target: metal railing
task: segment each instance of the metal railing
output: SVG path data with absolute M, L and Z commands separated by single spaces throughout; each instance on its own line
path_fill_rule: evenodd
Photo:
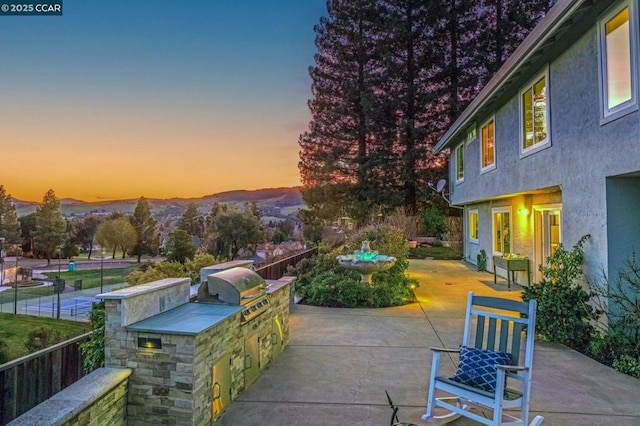
M 282 259 L 273 263 L 264 266 L 256 269 L 255 272 L 263 278 L 266 279 L 276 280 L 282 277 L 286 273 L 289 266 L 294 266 L 303 259 L 311 257 L 317 253 L 317 248 L 312 248 Z
M 0 426 L 5 425 L 58 392 L 74 383 L 86 374 L 83 365 L 83 358 L 80 349 L 80 345 L 89 340 L 90 332 L 84 334 L 4 364 L 0 365 Z

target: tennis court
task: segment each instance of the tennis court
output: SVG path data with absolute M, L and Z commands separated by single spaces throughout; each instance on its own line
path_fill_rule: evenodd
M 92 297 L 73 297 L 75 298 L 60 299 L 60 309 L 61 315 L 69 316 L 73 317 L 78 316 L 87 316 L 94 302 L 99 302 L 99 299 Z M 30 313 L 36 314 L 39 316 L 50 313 L 53 317 L 57 310 L 57 297 L 45 297 L 47 298 L 32 299 L 25 303 L 24 309 Z

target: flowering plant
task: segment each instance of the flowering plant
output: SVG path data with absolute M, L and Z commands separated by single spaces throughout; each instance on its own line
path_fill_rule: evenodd
M 507 254 L 503 254 L 503 258 L 514 260 L 524 260 L 529 258 L 526 256 L 514 253 L 505 253 Z

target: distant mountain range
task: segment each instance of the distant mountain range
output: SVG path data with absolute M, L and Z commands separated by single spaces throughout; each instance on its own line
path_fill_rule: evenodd
M 174 217 L 182 215 L 188 203 L 193 201 L 201 214 L 208 214 L 215 202 L 222 203 L 236 207 L 241 207 L 248 202 L 256 202 L 266 220 L 270 217 L 277 218 L 283 218 L 296 214 L 298 210 L 306 207 L 298 187 L 288 188 L 272 188 L 253 190 L 238 190 L 209 195 L 198 198 L 180 198 L 162 199 L 146 198 L 152 210 L 152 214 L 157 218 L 168 217 Z M 132 214 L 139 199 L 93 202 L 88 202 L 66 198 L 60 200 L 62 214 L 66 217 L 78 217 L 88 214 L 107 215 L 115 211 L 127 214 Z M 26 215 L 35 212 L 39 203 L 14 200 L 13 201 L 19 216 Z

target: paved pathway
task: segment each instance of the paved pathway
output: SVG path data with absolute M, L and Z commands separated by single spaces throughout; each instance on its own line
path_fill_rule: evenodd
M 297 305 L 292 308 L 290 345 L 250 388 L 239 395 L 220 421 L 222 425 L 264 425 L 312 426 L 349 425 L 378 426 L 389 425 L 391 410 L 386 403 L 385 388 L 400 407 L 399 420 L 423 424 L 419 417 L 424 414 L 431 360 L 430 346 L 458 347 L 462 335 L 463 315 L 468 291 L 519 300 L 519 291 L 506 291 L 506 283 L 493 284 L 493 275 L 486 273 L 479 273 L 459 261 L 411 261 L 410 274 L 419 279 L 421 286 L 417 290 L 418 303 L 401 307 L 380 309 L 337 309 Z M 544 425 L 579 425 L 584 426 L 607 425 L 640 425 L 640 381 L 619 373 L 567 348 L 538 342 L 535 349 L 532 394 L 532 417 L 541 413 L 545 418 Z M 466 418 L 452 424 L 461 425 L 475 424 Z M 454 362 L 449 362 L 450 373 L 454 371 Z

